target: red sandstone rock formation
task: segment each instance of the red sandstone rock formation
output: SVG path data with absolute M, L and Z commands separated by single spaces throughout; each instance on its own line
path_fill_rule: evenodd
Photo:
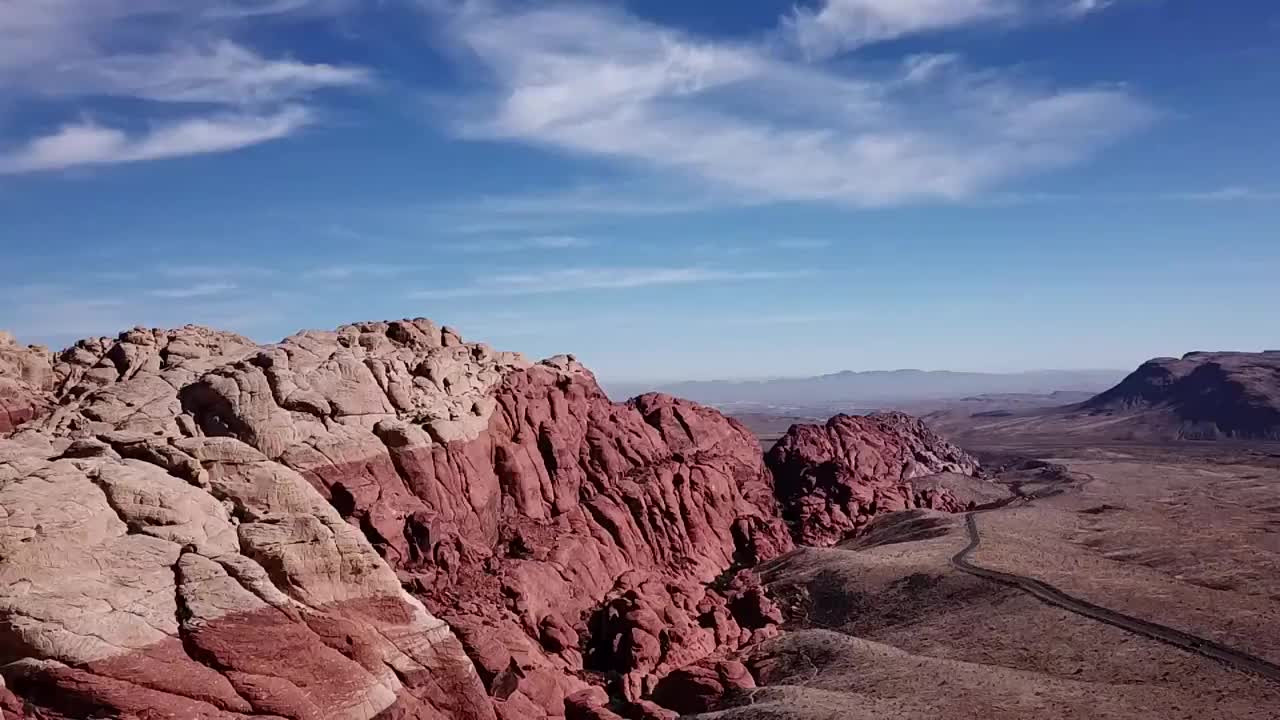
M 776 635 L 783 616 L 746 568 L 792 548 L 777 497 L 801 541 L 829 543 L 875 513 L 923 505 L 951 509 L 948 497 L 912 493 L 906 479 L 937 470 L 972 472 L 976 464 L 907 417 L 835 418 L 826 428 L 796 427 L 770 455 L 779 488 L 746 428 L 708 408 L 657 394 L 612 404 L 583 367 L 567 355 L 536 363 L 471 342 L 422 319 L 304 332 L 263 348 L 240 336 L 196 327 L 128 331 L 116 339 L 88 339 L 57 355 L 0 340 L 0 432 L 0 467 L 0 711 L 44 720 L 92 716 L 330 720 L 533 720 L 555 718 L 671 720 L 675 711 L 714 707 L 725 693 L 751 686 L 733 653 Z
M 335 332 L 306 332 L 269 347 L 201 328 L 127 332 L 117 340 L 87 340 L 53 358 L 49 391 L 58 405 L 0 444 L 0 577 L 0 669 L 12 694 L 41 717 L 78 717 L 90 712 L 142 718 L 148 710 L 182 717 L 403 718 L 559 718 L 583 704 L 565 704 L 593 683 L 610 687 L 613 706 L 639 718 L 666 714 L 642 699 L 669 671 L 748 642 L 762 631 L 758 597 L 706 585 L 729 567 L 757 562 L 791 548 L 755 440 L 743 427 L 704 407 L 656 395 L 613 405 L 585 369 L 566 356 L 535 365 L 419 320 L 346 326 Z
M 794 425 L 766 455 L 766 461 L 774 476 L 777 495 L 797 543 L 811 545 L 832 545 L 866 524 L 877 514 L 921 507 L 952 512 L 965 509 L 945 489 L 915 491 L 909 479 L 945 471 L 974 476 L 980 467 L 975 459 L 928 429 L 921 421 L 900 413 L 886 413 L 867 417 L 835 416 L 824 425 Z

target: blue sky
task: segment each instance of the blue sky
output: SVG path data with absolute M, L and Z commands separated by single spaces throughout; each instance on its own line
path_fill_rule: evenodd
M 1260 0 L 856 0 L 696 2 L 503 2 L 308 0 L 11 0 L 0 7 L 0 325 L 27 341 L 55 345 L 136 325 L 214 324 L 270 342 L 299 329 L 366 319 L 425 315 L 499 347 L 538 356 L 574 351 L 607 380 L 741 377 L 909 367 L 1004 371 L 1038 368 L 1129 367 L 1148 357 L 1200 350 L 1279 347 L 1280 265 L 1280 5 Z

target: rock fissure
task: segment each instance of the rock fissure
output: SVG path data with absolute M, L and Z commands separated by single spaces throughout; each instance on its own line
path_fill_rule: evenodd
M 249 708 L 254 715 L 263 715 L 250 698 L 245 697 L 227 675 L 232 669 L 219 661 L 216 655 L 201 647 L 189 624 L 195 619 L 195 615 L 188 606 L 183 593 L 184 578 L 181 568 L 182 557 L 191 551 L 184 549 L 172 567 L 174 588 L 175 618 L 177 622 L 178 636 L 182 649 L 188 659 L 217 673 L 227 679 L 227 685 L 239 700 L 244 704 L 240 707 L 229 707 L 224 704 L 221 709 L 240 712 L 244 708 Z

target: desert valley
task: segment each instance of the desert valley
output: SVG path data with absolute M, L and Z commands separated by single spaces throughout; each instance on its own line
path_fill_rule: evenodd
M 193 326 L 88 339 L 58 353 L 5 338 L 0 348 L 0 705 L 6 718 L 418 718 L 425 720 L 672 718 L 1269 718 L 1280 703 L 1280 446 L 1280 353 L 1204 354 L 1152 361 L 1098 396 L 1063 407 L 970 408 L 952 401 L 931 416 L 958 444 L 898 411 L 796 423 L 755 414 L 745 418 L 773 441 L 711 408 L 657 393 L 611 402 L 586 368 L 569 355 L 533 362 L 417 318 L 303 332 L 264 347 L 235 334 Z

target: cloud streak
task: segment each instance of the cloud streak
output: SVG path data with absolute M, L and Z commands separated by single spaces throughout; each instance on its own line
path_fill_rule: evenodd
M 614 11 L 568 5 L 495 12 L 472 8 L 447 18 L 448 35 L 491 74 L 492 87 L 457 99 L 458 133 L 465 137 L 512 140 L 584 155 L 608 158 L 679 176 L 714 193 L 739 197 L 744 202 L 813 201 L 867 207 L 923 200 L 962 200 L 1017 178 L 1081 162 L 1106 145 L 1152 121 L 1154 111 L 1122 87 L 1048 88 L 1008 72 L 970 68 L 956 56 L 915 57 L 898 66 L 867 62 L 851 71 L 794 61 L 766 47 L 700 39 Z M 932 27 L 923 18 L 944 7 L 974 21 L 997 13 L 1002 3 L 967 0 L 958 4 L 910 2 L 922 15 L 894 16 L 894 33 L 906 34 Z M 856 9 L 890 13 L 888 1 L 849 4 Z M 946 16 L 931 21 L 946 27 L 967 20 Z M 887 31 L 866 35 L 868 40 L 884 38 Z
M 580 250 L 593 247 L 597 244 L 594 240 L 572 235 L 544 235 L 517 239 L 501 240 L 477 240 L 458 244 L 458 249 L 472 253 L 508 253 L 526 251 L 559 251 Z
M 290 136 L 316 121 L 315 96 L 323 90 L 359 88 L 375 82 L 368 68 L 304 62 L 293 58 L 269 58 L 231 39 L 248 19 L 334 12 L 348 0 L 278 0 L 269 3 L 216 0 L 170 3 L 157 0 L 96 0 L 90 4 L 71 0 L 10 0 L 0 4 L 0 96 L 40 99 L 76 118 L 57 121 L 17 138 L 0 138 L 0 171 L 8 174 L 60 170 L 78 166 L 128 163 L 232 151 Z M 84 115 L 83 103 L 105 97 L 129 99 L 129 118 L 104 125 Z
M 1113 4 L 1115 0 L 826 0 L 815 7 L 797 7 L 782 21 L 781 38 L 810 60 L 828 57 L 875 43 L 913 35 L 933 33 L 983 24 L 997 23 L 1005 25 L 1051 19 L 1076 19 L 1105 9 Z
M 173 299 L 185 299 L 206 297 L 220 295 L 237 289 L 237 285 L 230 283 L 202 283 L 184 287 L 156 289 L 147 293 L 153 297 Z
M 230 151 L 285 137 L 310 123 L 312 115 L 307 109 L 295 106 L 267 115 L 225 115 L 192 118 L 154 127 L 140 134 L 131 135 L 120 129 L 105 127 L 89 122 L 65 125 L 51 134 L 30 140 L 25 146 L 0 157 L 0 173 L 11 174 L 58 170 L 79 166 L 128 163 Z
M 367 86 L 373 82 L 373 74 L 368 68 L 306 63 L 291 59 L 268 59 L 225 38 L 205 47 L 191 46 L 156 53 L 122 54 L 90 58 L 78 63 L 60 63 L 50 77 L 42 78 L 40 92 L 57 95 L 111 95 L 167 103 L 200 103 L 251 106 L 295 101 L 321 89 Z
M 809 59 L 825 57 L 873 43 L 913 34 L 935 31 L 999 19 L 1013 19 L 1026 8 L 1017 0 L 828 0 L 815 8 L 797 7 L 783 23 L 783 35 Z
M 595 290 L 621 290 L 660 286 L 778 280 L 800 277 L 805 274 L 795 272 L 730 270 L 696 267 L 584 267 L 578 268 L 522 273 L 508 273 L 475 280 L 470 284 L 462 286 L 421 290 L 411 293 L 410 297 L 418 299 L 436 299 L 545 294 Z
M 1172 199 L 1206 202 L 1256 201 L 1280 200 L 1280 191 L 1273 191 L 1237 185 L 1204 191 L 1177 193 L 1170 195 Z
M 420 270 L 418 266 L 398 264 L 400 265 L 384 264 L 353 263 L 351 264 L 337 264 L 329 266 L 312 268 L 303 272 L 302 276 L 308 279 L 331 280 L 349 280 L 359 278 L 383 278 L 406 274 Z

